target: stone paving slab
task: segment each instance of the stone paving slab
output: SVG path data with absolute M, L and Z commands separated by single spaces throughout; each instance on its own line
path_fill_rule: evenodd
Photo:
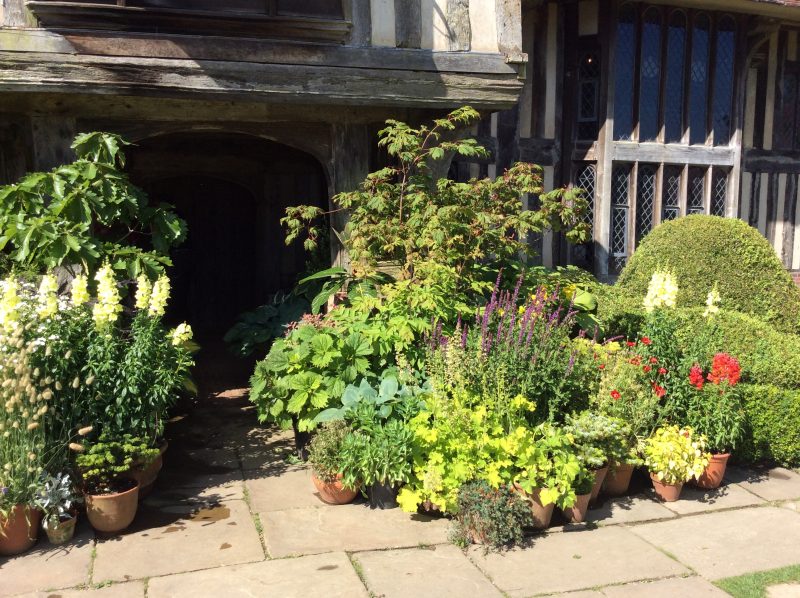
M 678 577 L 649 582 L 645 582 L 602 588 L 601 593 L 608 598 L 725 598 L 729 595 L 701 577 Z
M 198 508 L 183 504 L 153 506 L 143 504 L 130 531 L 122 535 L 98 540 L 92 580 L 96 583 L 108 580 L 121 581 L 256 561 L 264 559 L 264 553 L 250 511 L 244 501 L 234 500 Z
M 745 489 L 768 501 L 776 501 L 800 499 L 800 473 L 784 468 L 779 468 L 755 470 L 748 470 L 737 468 L 729 468 L 725 478 L 737 483 Z
M 253 511 L 259 513 L 311 507 L 317 507 L 326 505 L 320 498 L 311 480 L 311 468 L 294 468 L 277 476 L 270 476 L 247 478 L 246 483 Z
M 784 503 L 781 505 L 782 507 L 796 512 L 800 512 L 800 501 L 792 501 L 790 502 Z
M 643 495 L 608 499 L 596 508 L 590 508 L 587 514 L 587 521 L 603 525 L 609 525 L 625 523 L 632 523 L 665 519 L 674 518 L 675 514 L 653 498 Z
M 305 554 L 313 554 L 337 551 L 362 551 L 441 544 L 447 543 L 449 523 L 446 519 L 434 519 L 417 515 L 411 516 L 398 508 L 387 510 L 373 510 L 364 504 L 352 504 L 259 513 L 263 526 L 268 553 L 273 558 Z
M 289 559 L 282 559 L 247 565 L 239 565 L 149 579 L 148 598 L 175 598 L 187 596 L 194 598 L 250 598 L 254 596 L 289 598 L 339 597 L 358 598 L 368 598 L 368 593 L 359 579 L 346 555 L 342 552 Z
M 767 589 L 767 598 L 796 598 L 800 597 L 800 584 L 793 583 L 791 584 L 780 584 L 768 587 Z
M 513 597 L 531 596 L 537 594 L 563 592 L 595 588 L 599 586 L 686 574 L 688 570 L 623 527 L 606 527 L 597 529 L 551 534 L 535 538 L 531 547 L 514 549 L 503 553 L 484 554 L 481 548 L 470 549 L 470 557 L 502 591 Z
M 79 527 L 72 542 L 64 546 L 52 546 L 43 531 L 36 545 L 26 553 L 13 557 L 0 557 L 0 595 L 8 596 L 38 591 L 65 588 L 87 583 L 92 553 L 94 534 L 86 523 L 79 521 Z
M 178 488 L 217 489 L 215 488 L 228 487 L 234 483 L 240 483 L 245 480 L 240 470 L 232 470 L 228 472 L 219 474 L 207 473 L 189 472 L 164 468 L 157 479 L 155 489 L 159 492 L 163 492 Z
M 143 582 L 136 581 L 109 585 L 101 588 L 87 589 L 60 590 L 56 592 L 39 592 L 16 597 L 17 598 L 143 598 L 145 594 L 145 590 Z
M 713 513 L 663 522 L 638 525 L 630 528 L 632 532 L 668 552 L 706 578 L 713 580 L 800 563 L 800 516 L 788 510 L 775 507 L 762 507 Z
M 663 503 L 665 507 L 681 515 L 758 505 L 763 504 L 764 500 L 735 484 L 728 484 L 714 490 L 705 490 L 689 486 L 684 486 L 679 501 L 668 503 Z
M 254 470 L 263 470 L 268 472 L 287 467 L 286 459 L 294 453 L 294 440 L 292 430 L 268 430 L 260 429 L 249 433 L 243 442 L 238 445 L 237 449 L 242 462 L 242 467 L 245 471 Z
M 244 499 L 244 482 L 240 475 L 238 479 L 225 476 L 214 476 L 220 479 L 212 479 L 208 476 L 209 485 L 204 487 L 190 486 L 160 486 L 157 492 L 153 493 L 146 498 L 146 504 L 155 506 L 177 504 L 194 505 L 200 503 L 204 504 Z
M 389 598 L 428 597 L 433 598 L 494 597 L 501 598 L 502 594 L 497 590 L 464 554 L 460 549 L 450 544 L 427 548 L 365 552 L 357 553 L 353 559 L 361 565 L 367 587 L 374 595 Z

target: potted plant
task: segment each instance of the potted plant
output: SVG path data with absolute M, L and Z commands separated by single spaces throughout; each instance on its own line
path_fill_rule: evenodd
M 346 504 L 352 502 L 358 493 L 357 487 L 346 487 L 343 482 L 341 459 L 342 445 L 350 430 L 345 422 L 339 420 L 325 424 L 314 437 L 309 446 L 309 457 L 308 462 L 312 468 L 312 481 L 323 501 L 330 504 Z
M 73 537 L 77 520 L 77 514 L 76 505 L 82 501 L 82 497 L 77 493 L 72 478 L 67 473 L 59 473 L 55 476 L 43 473 L 40 489 L 35 499 L 35 504 L 43 513 L 42 525 L 52 545 L 59 545 L 70 541 Z
M 506 485 L 494 489 L 484 480 L 467 482 L 459 489 L 457 514 L 451 533 L 451 541 L 464 548 L 473 543 L 483 544 L 487 547 L 498 548 L 513 543 L 523 540 L 523 527 L 531 525 L 531 512 L 525 500 L 516 492 L 511 491 Z
M 704 489 L 713 489 L 719 487 L 722 482 L 730 454 L 743 437 L 746 417 L 742 400 L 737 387 L 740 375 L 739 362 L 733 357 L 725 353 L 719 353 L 714 356 L 708 375 L 697 363 L 690 368 L 689 380 L 692 390 L 689 394 L 684 420 L 697 432 L 706 436 L 711 457 L 705 471 L 696 479 L 696 485 Z
M 139 483 L 128 475 L 135 460 L 146 463 L 156 458 L 159 450 L 150 448 L 147 441 L 124 434 L 121 440 L 112 440 L 105 436 L 76 457 L 76 463 L 83 480 L 88 519 L 95 529 L 102 532 L 115 533 L 123 530 L 131 524 L 137 511 Z
M 656 494 L 661 501 L 670 502 L 678 500 L 684 483 L 696 477 L 701 476 L 708 464 L 710 455 L 705 452 L 705 437 L 695 436 L 690 428 L 680 428 L 676 426 L 667 426 L 657 430 L 651 438 L 647 440 L 644 447 L 645 463 L 648 468 Z
M 397 507 L 397 495 L 400 484 L 408 482 L 411 472 L 411 466 L 413 433 L 399 420 L 390 420 L 384 424 L 380 424 L 350 432 L 344 439 L 341 450 L 342 484 L 346 487 L 355 487 L 360 484 L 366 489 L 372 508 L 386 509 Z
M 573 483 L 575 498 L 572 504 L 561 508 L 564 517 L 571 523 L 582 523 L 585 519 L 588 509 L 596 477 L 595 472 L 582 465 L 579 473 Z
M 576 453 L 572 439 L 563 430 L 548 424 L 542 424 L 530 431 L 524 428 L 518 428 L 506 439 L 506 449 L 511 454 L 512 462 L 514 488 L 528 500 L 531 509 L 533 528 L 544 529 L 549 526 L 554 507 L 566 508 L 574 504 L 576 497 L 574 487 L 575 480 L 581 471 L 581 464 Z
M 617 463 L 623 459 L 628 451 L 627 442 L 631 434 L 630 427 L 621 419 L 590 411 L 585 411 L 575 416 L 568 416 L 565 430 L 573 436 L 577 454 L 581 464 L 593 473 L 593 482 L 590 494 L 590 502 L 595 501 L 599 494 L 611 462 Z

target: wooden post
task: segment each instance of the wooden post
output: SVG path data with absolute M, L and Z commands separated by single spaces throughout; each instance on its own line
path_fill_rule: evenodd
M 76 135 L 76 122 L 74 118 L 59 116 L 33 116 L 31 120 L 31 130 L 34 154 L 33 168 L 40 171 L 49 170 L 59 165 L 74 161 L 74 152 L 70 147 Z

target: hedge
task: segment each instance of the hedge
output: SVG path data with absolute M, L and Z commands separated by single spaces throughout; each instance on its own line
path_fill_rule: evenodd
M 653 272 L 658 269 L 670 269 L 675 273 L 679 287 L 678 307 L 704 306 L 708 292 L 716 282 L 724 308 L 749 314 L 783 331 L 800 332 L 800 292 L 785 269 L 767 240 L 756 230 L 741 220 L 701 215 L 693 215 L 661 224 L 643 239 L 619 277 L 617 284 L 634 296 L 644 297 Z
M 742 445 L 736 452 L 737 459 L 746 462 L 772 461 L 789 466 L 800 465 L 800 390 L 781 389 L 772 385 L 757 385 L 741 384 L 748 418 L 748 436 Z

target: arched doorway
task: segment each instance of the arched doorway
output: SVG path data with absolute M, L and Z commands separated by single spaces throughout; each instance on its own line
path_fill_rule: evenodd
M 274 293 L 291 289 L 298 275 L 304 271 L 307 258 L 300 243 L 286 247 L 280 220 L 288 206 L 305 203 L 327 206 L 327 187 L 322 166 L 308 154 L 278 143 L 241 134 L 194 132 L 162 135 L 139 142 L 130 153 L 130 178 L 147 192 L 152 203 L 170 202 L 188 223 L 188 240 L 173 252 L 174 265 L 170 273 L 173 283 L 173 295 L 168 319 L 175 321 L 185 320 L 191 323 L 201 343 L 218 341 L 241 313 L 267 302 Z

